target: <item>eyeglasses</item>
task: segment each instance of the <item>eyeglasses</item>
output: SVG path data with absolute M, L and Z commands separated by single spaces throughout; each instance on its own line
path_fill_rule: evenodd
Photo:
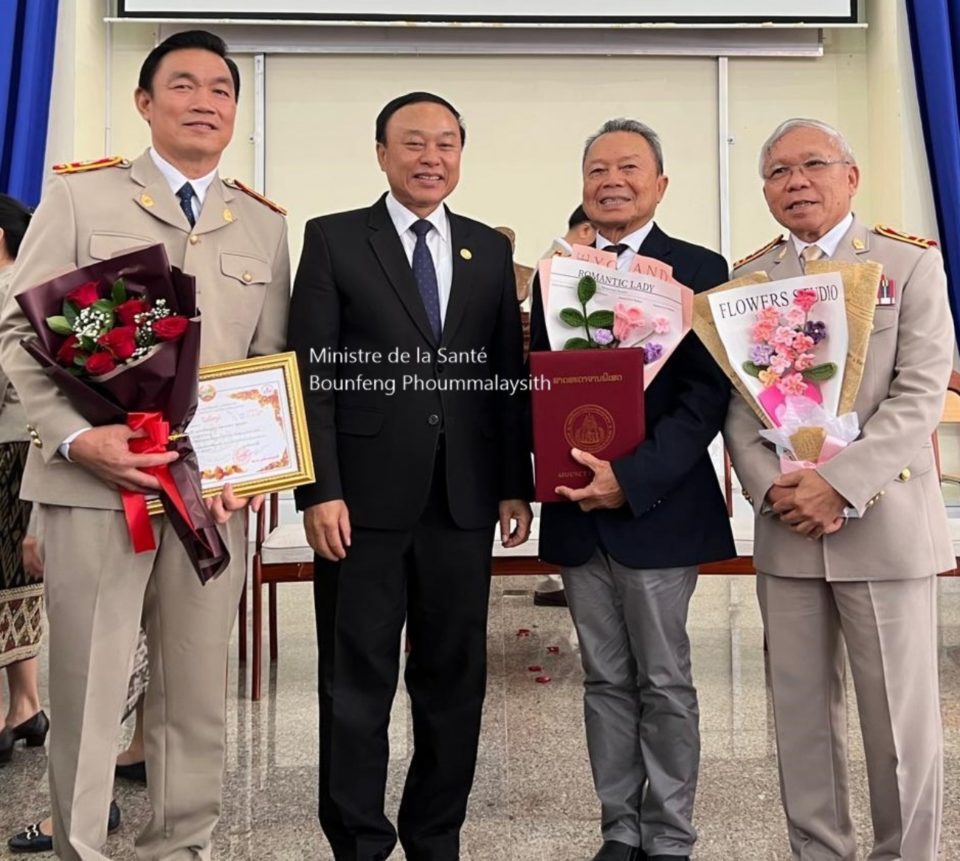
M 775 164 L 764 176 L 764 181 L 771 183 L 783 183 L 797 170 L 807 177 L 813 177 L 825 172 L 827 168 L 839 164 L 851 164 L 845 160 L 827 160 L 816 158 L 810 158 L 801 163 L 794 165 Z

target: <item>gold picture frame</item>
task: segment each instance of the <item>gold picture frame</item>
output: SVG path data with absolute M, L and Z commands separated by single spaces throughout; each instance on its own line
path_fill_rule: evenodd
M 197 455 L 205 499 L 217 495 L 228 482 L 238 496 L 250 496 L 287 490 L 313 482 L 315 477 L 303 396 L 295 352 L 287 352 L 200 367 L 197 411 L 186 430 Z M 162 513 L 160 499 L 153 498 L 147 503 L 150 514 Z

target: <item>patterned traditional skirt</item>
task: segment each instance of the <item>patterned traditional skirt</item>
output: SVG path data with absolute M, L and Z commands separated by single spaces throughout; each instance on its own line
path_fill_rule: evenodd
M 35 656 L 39 653 L 42 621 L 42 605 L 43 583 L 33 580 L 26 574 L 22 560 L 22 542 L 27 530 L 31 505 L 19 499 L 20 486 L 29 446 L 27 442 L 0 442 L 0 667 Z

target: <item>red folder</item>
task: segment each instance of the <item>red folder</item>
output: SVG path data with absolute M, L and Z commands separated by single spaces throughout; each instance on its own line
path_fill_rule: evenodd
M 532 388 L 532 404 L 535 468 L 535 500 L 543 502 L 563 501 L 555 492 L 557 485 L 581 489 L 592 481 L 593 471 L 574 460 L 570 452 L 573 447 L 588 452 L 601 460 L 612 460 L 631 453 L 645 438 L 643 373 L 644 351 L 640 348 L 594 349 L 530 353 L 531 374 L 537 384 Z

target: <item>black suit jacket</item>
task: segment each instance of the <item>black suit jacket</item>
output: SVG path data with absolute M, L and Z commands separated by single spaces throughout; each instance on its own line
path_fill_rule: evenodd
M 541 510 L 540 555 L 545 561 L 569 567 L 586 563 L 599 545 L 620 564 L 635 568 L 658 568 L 693 565 L 736 555 L 725 502 L 706 447 L 722 429 L 730 394 L 728 381 L 694 333 L 690 331 L 647 390 L 645 400 L 646 440 L 630 455 L 613 461 L 612 467 L 628 501 L 621 509 L 584 512 L 575 503 L 545 503 Z M 729 280 L 725 259 L 708 249 L 670 237 L 654 225 L 638 252 L 671 264 L 675 278 L 698 293 Z M 531 321 L 531 350 L 550 350 L 538 281 L 534 287 Z
M 495 523 L 500 499 L 532 497 L 531 470 L 524 425 L 524 390 L 511 395 L 507 388 L 523 382 L 522 335 L 509 240 L 485 225 L 449 212 L 453 258 L 453 280 L 440 343 L 435 340 L 405 252 L 385 204 L 385 196 L 368 208 L 308 220 L 291 302 L 287 345 L 298 354 L 317 481 L 295 492 L 298 509 L 338 498 L 346 500 L 353 524 L 370 528 L 405 529 L 415 524 L 427 504 L 441 433 L 445 451 L 447 493 L 452 517 L 460 528 L 481 528 Z

